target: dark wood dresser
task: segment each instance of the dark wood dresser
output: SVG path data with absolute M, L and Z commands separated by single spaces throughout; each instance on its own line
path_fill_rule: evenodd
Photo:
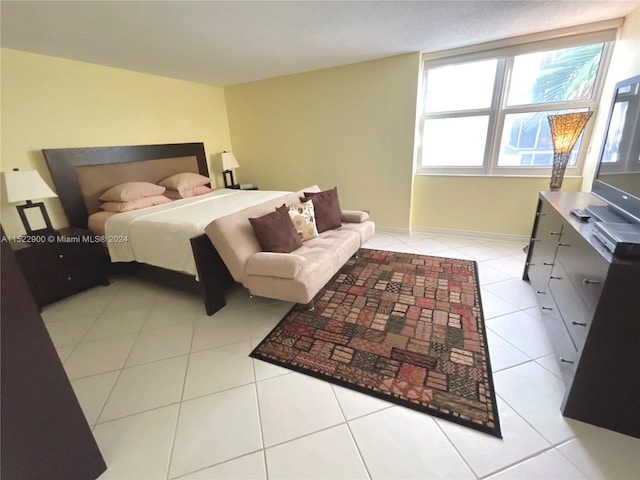
M 107 269 L 99 238 L 87 230 L 73 227 L 59 230 L 57 234 L 52 236 L 43 236 L 41 241 L 31 243 L 11 242 L 11 247 L 30 288 L 37 304 L 40 309 L 45 305 L 69 296 L 73 294 L 97 285 L 108 285 Z
M 79 403 L 16 260 L 15 255 L 6 242 L 1 242 L 1 279 L 2 289 L 0 315 L 1 346 L 0 351 L 0 377 L 2 396 L 2 407 L 0 411 L 0 420 L 2 427 L 0 478 L 8 480 L 94 480 L 106 470 L 106 465 Z
M 580 221 L 569 212 L 574 208 L 581 209 L 588 205 L 604 205 L 601 201 L 589 193 L 541 192 L 539 199 L 523 279 L 529 281 L 536 294 L 544 323 L 566 386 L 566 392 L 560 409 L 565 416 L 640 438 L 640 278 L 640 260 L 623 258 L 612 255 L 592 234 L 594 220 Z

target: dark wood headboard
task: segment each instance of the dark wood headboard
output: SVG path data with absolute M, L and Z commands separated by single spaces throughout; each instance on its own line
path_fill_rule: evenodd
M 203 143 L 182 143 L 177 144 L 142 145 L 126 146 L 47 149 L 42 150 L 68 221 L 71 226 L 86 228 L 87 224 L 88 212 L 75 169 L 79 167 L 136 162 L 151 160 L 196 156 L 199 174 L 209 176 L 205 152 Z M 140 179 L 133 178 L 129 181 L 135 181 Z

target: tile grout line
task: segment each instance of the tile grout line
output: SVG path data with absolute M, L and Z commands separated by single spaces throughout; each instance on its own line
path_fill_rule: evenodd
M 165 480 L 179 480 L 187 476 L 195 474 L 211 468 L 217 467 L 239 459 L 253 455 L 260 452 L 265 449 L 257 449 L 238 456 L 223 460 L 223 461 L 211 464 L 183 474 L 177 477 L 169 477 Z
M 124 367 L 125 362 L 126 364 L 126 359 L 122 366 L 119 370 L 112 370 L 105 372 L 99 372 L 95 374 L 83 377 L 79 377 L 73 380 L 69 379 L 70 383 L 80 379 L 112 372 L 118 372 L 118 373 L 96 417 L 95 421 L 91 427 L 92 434 L 99 423 L 100 416 L 101 416 L 107 403 L 111 397 L 111 396 Z M 118 286 L 116 292 L 103 308 L 100 314 L 97 315 L 95 320 L 92 325 L 85 333 L 82 338 L 83 339 L 89 331 L 98 320 L 121 290 L 121 286 Z M 71 353 L 67 357 L 68 360 L 79 344 L 82 344 L 82 339 L 76 344 L 76 345 Z M 132 350 L 137 340 L 135 340 L 131 348 Z
M 179 410 L 174 431 L 174 436 L 171 449 L 169 455 L 169 462 L 167 470 L 167 479 L 170 478 L 170 471 L 172 461 L 177 437 L 177 428 L 179 423 L 183 402 L 190 401 L 221 393 L 254 384 L 257 388 L 255 377 L 255 365 L 251 365 L 254 372 L 254 381 L 245 383 L 220 390 L 199 395 L 192 398 L 185 399 L 184 396 L 188 370 L 192 354 L 196 354 L 207 351 L 247 342 L 247 339 L 237 342 L 232 342 L 228 344 L 214 346 L 192 352 L 196 330 L 195 325 L 198 321 L 199 314 L 197 314 L 193 329 L 191 343 L 188 355 L 189 357 L 186 368 L 181 398 L 180 402 L 175 402 L 169 405 L 179 404 Z M 261 422 L 259 422 L 261 440 L 263 445 L 262 449 L 249 452 L 242 455 L 213 464 L 205 466 L 192 472 L 188 472 L 183 474 L 178 477 L 171 477 L 172 478 L 177 478 L 218 465 L 256 453 L 259 451 L 263 451 L 263 460 L 266 471 L 266 461 L 264 445 Z M 251 307 L 238 309 L 239 311 L 264 307 L 265 306 L 253 306 Z M 248 339 L 249 345 L 251 345 L 251 338 Z M 260 419 L 260 411 L 258 410 L 259 421 Z
M 196 331 L 197 313 L 194 317 L 190 344 L 187 359 L 180 398 L 178 405 L 178 410 L 173 431 L 173 436 L 169 452 L 165 476 L 165 480 L 170 478 L 171 469 L 177 436 L 177 431 L 181 416 L 188 373 L 190 364 L 193 345 Z
M 99 422 L 100 418 L 104 412 L 105 407 L 109 401 L 125 367 L 127 361 L 136 345 L 137 341 L 142 330 L 140 329 L 137 334 L 135 339 L 127 355 L 122 364 L 122 366 L 119 370 L 115 380 L 96 418 L 96 421 L 94 425 L 94 429 L 100 423 L 107 423 L 105 422 Z M 150 312 L 152 303 L 148 308 L 147 315 L 148 316 Z M 116 338 L 114 337 L 107 337 L 110 338 Z M 146 323 L 146 316 L 145 321 Z
M 260 399 L 258 390 L 258 386 L 256 378 L 255 363 L 255 359 L 252 358 L 252 366 L 254 374 L 254 382 L 253 382 L 256 399 L 256 404 L 258 416 L 258 426 L 260 435 L 262 459 L 265 475 L 265 479 L 269 480 L 269 469 L 266 452 L 266 446 L 264 436 L 264 430 L 262 424 L 262 411 L 260 407 Z
M 262 458 L 262 463 L 265 475 L 265 479 L 269 480 L 269 471 L 266 453 L 266 447 L 264 437 L 264 430 L 262 424 L 262 411 L 260 405 L 260 398 L 258 388 L 258 384 L 255 359 L 251 357 L 253 376 L 254 380 L 253 382 L 256 401 L 256 405 L 258 417 L 258 425 L 260 437 Z M 251 351 L 254 349 L 252 341 L 253 340 L 251 332 L 250 322 L 247 321 L 248 334 L 249 338 L 249 343 Z
M 582 474 L 588 479 L 589 475 L 587 471 L 583 470 L 580 465 L 576 464 L 573 460 L 563 453 L 561 449 L 558 448 L 571 442 L 578 439 L 582 435 L 577 435 L 572 438 L 562 442 L 554 446 L 554 450 L 555 450 L 565 459 L 572 465 Z
M 100 312 L 96 314 L 95 313 L 96 317 L 92 323 L 87 329 L 84 333 L 80 340 L 73 345 L 73 348 L 64 361 L 60 360 L 64 367 L 64 364 L 76 350 L 88 333 L 93 327 L 115 297 L 120 291 L 120 286 L 117 286 L 116 292 L 112 295 L 111 299 L 107 302 Z M 85 315 L 82 315 L 77 317 L 73 317 L 67 320 L 73 320 L 79 318 Z M 63 309 L 63 306 L 60 306 L 55 309 L 55 311 Z M 42 319 L 44 324 L 46 329 L 48 323 Z M 103 286 L 107 288 L 110 286 Z M 40 314 L 42 318 L 42 311 Z M 57 350 L 56 346 L 53 347 Z M 55 321 L 50 323 L 56 323 Z M 57 320 L 60 321 L 65 321 L 63 320 Z
M 355 447 L 359 457 L 360 461 L 361 461 L 368 479 L 370 480 L 373 478 L 364 457 L 358 444 L 351 428 L 350 421 L 347 417 L 341 404 L 339 400 L 333 385 L 330 385 L 330 388 L 337 404 L 345 420 L 346 427 L 349 433 L 349 435 Z
M 440 431 L 446 439 L 449 444 L 464 463 L 472 474 L 476 480 L 480 478 L 479 476 L 468 461 L 455 444 L 446 433 L 445 431 L 435 417 L 431 417 L 436 426 Z

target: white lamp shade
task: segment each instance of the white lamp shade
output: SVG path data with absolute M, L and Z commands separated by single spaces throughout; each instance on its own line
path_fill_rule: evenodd
M 11 203 L 15 203 L 28 200 L 57 197 L 56 193 L 52 191 L 50 187 L 46 184 L 40 175 L 36 170 L 26 170 L 24 171 L 16 170 L 4 172 L 5 190 L 7 196 L 7 200 Z
M 220 156 L 222 169 L 223 171 L 230 170 L 240 167 L 233 153 L 231 152 L 223 152 L 219 154 Z

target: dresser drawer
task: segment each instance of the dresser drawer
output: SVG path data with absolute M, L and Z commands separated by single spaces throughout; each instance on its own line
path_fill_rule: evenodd
M 104 262 L 100 257 L 99 246 L 91 243 L 58 240 L 54 242 L 38 243 L 22 245 L 15 249 L 16 258 L 39 307 L 43 306 L 98 284 L 109 285 Z M 72 239 L 75 230 L 71 229 L 62 230 L 59 238 Z
M 100 267 L 100 262 L 95 245 L 87 244 L 63 244 L 56 253 L 61 263 L 61 271 L 65 280 L 73 291 L 77 291 L 86 287 L 95 285 L 100 283 L 104 283 L 104 269 Z M 87 268 L 87 266 L 93 266 L 93 268 Z
M 550 266 L 554 263 L 557 249 L 557 244 L 562 234 L 563 227 L 561 221 L 554 216 L 543 214 L 540 217 L 536 233 L 532 241 L 533 254 L 532 259 L 533 263 Z
M 571 282 L 590 310 L 598 304 L 608 271 L 609 263 L 599 255 L 594 253 L 594 249 L 572 228 L 569 227 L 563 230 L 562 239 L 557 251 L 556 262 L 560 263 L 564 269 L 567 277 Z
M 569 278 L 561 263 L 557 262 L 550 277 L 548 288 L 557 306 L 575 347 L 579 352 L 584 345 L 590 327 L 593 314 Z
M 535 233 L 531 240 L 530 246 L 531 250 L 527 266 L 527 274 L 532 286 L 536 292 L 546 292 L 548 282 L 555 260 L 558 240 L 562 232 L 562 224 L 560 219 L 552 212 L 547 212 L 543 210 L 537 215 L 537 225 Z
M 548 285 L 549 277 L 551 273 L 551 267 L 537 264 L 530 264 L 528 267 L 528 274 L 530 283 L 533 289 L 536 294 L 544 294 L 548 293 Z
M 538 299 L 543 299 L 543 303 L 541 307 L 541 316 L 562 375 L 567 385 L 570 385 L 575 373 L 575 368 L 579 360 L 579 354 L 570 337 L 569 333 L 552 296 L 548 294 Z
M 68 282 L 63 268 L 63 264 L 58 258 L 58 251 L 53 245 L 47 244 L 37 245 L 16 251 L 16 257 L 28 283 L 36 302 L 40 306 L 45 305 L 64 297 L 68 289 Z

